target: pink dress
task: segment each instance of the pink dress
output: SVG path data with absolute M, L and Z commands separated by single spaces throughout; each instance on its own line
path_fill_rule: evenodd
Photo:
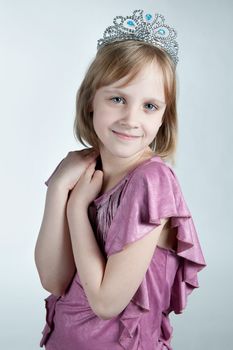
M 127 243 L 137 241 L 161 223 L 159 219 L 170 217 L 172 227 L 177 227 L 177 251 L 156 246 L 150 265 L 137 291 L 125 309 L 117 316 L 109 320 L 102 320 L 91 310 L 77 271 L 64 295 L 57 297 L 51 294 L 45 299 L 46 315 L 46 323 L 42 332 L 43 336 L 40 342 L 40 347 L 44 346 L 48 350 L 172 350 L 171 341 L 173 330 L 169 318 L 169 312 L 180 314 L 186 306 L 188 296 L 194 289 L 199 287 L 197 275 L 206 265 L 193 221 L 174 171 L 157 155 L 143 162 L 125 176 L 111 189 L 94 200 L 88 208 L 88 214 L 96 239 L 103 254 L 107 259 L 110 255 L 120 251 Z M 50 177 L 54 174 L 59 164 Z M 48 184 L 49 179 L 44 183 Z

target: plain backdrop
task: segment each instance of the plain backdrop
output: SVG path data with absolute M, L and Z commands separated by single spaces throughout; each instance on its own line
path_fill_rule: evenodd
M 232 211 L 232 117 L 233 103 L 232 88 L 233 84 L 232 71 L 233 2 L 225 0 L 188 1 L 182 0 L 171 1 L 127 0 L 82 1 L 76 0 L 0 0 L 0 59 L 1 173 L 1 246 L 0 255 L 1 283 L 0 348 L 6 350 L 38 350 L 45 322 L 45 311 L 44 300 L 49 294 L 41 285 L 34 261 L 34 250 L 43 214 L 46 191 L 45 181 L 58 163 L 69 151 L 84 148 L 74 139 L 73 130 L 76 92 L 84 76 L 86 69 L 96 52 L 96 44 L 106 27 L 111 25 L 114 16 L 131 14 L 134 9 L 143 9 L 164 14 L 166 22 L 176 28 L 178 35 L 180 61 L 177 68 L 178 80 L 178 98 L 179 132 L 176 172 L 198 233 L 200 242 L 208 267 L 199 273 L 199 289 L 195 289 L 189 298 L 187 307 L 182 315 L 170 314 L 173 331 L 172 347 L 176 350 L 210 350 L 228 349 L 232 348 L 232 294 L 233 238 L 231 221 Z

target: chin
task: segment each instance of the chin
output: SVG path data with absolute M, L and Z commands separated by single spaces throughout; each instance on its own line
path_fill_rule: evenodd
M 126 158 L 133 157 L 137 155 L 139 155 L 144 152 L 146 147 L 142 149 L 130 150 L 131 149 L 118 150 L 114 151 L 113 149 L 110 151 L 109 152 L 113 155 L 111 156 L 122 158 Z

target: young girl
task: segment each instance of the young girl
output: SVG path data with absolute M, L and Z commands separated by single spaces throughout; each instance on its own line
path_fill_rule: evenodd
M 136 10 L 131 16 L 114 18 L 113 26 L 108 27 L 99 41 L 97 54 L 89 68 L 77 94 L 77 111 L 74 126 L 76 138 L 86 147 L 84 140 L 90 144 L 90 148 L 71 152 L 59 163 L 45 184 L 48 186 L 44 214 L 35 250 L 35 261 L 43 287 L 51 293 L 46 299 L 46 323 L 40 345 L 48 350 L 151 350 L 171 349 L 172 328 L 169 318 L 170 311 L 179 314 L 185 309 L 188 295 L 198 286 L 197 273 L 206 266 L 194 224 L 174 171 L 165 161 L 171 159 L 174 165 L 177 133 L 176 92 L 176 67 L 178 60 L 178 48 L 174 29 L 165 24 L 163 16 Z

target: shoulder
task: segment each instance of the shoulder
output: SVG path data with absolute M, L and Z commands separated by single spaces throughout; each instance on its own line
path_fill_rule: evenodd
M 129 182 L 133 186 L 142 184 L 156 184 L 160 185 L 165 182 L 165 183 L 169 181 L 172 182 L 177 182 L 177 178 L 173 169 L 160 158 L 157 159 L 159 160 L 150 160 L 150 161 L 140 165 L 134 170 L 129 178 Z
M 167 206 L 171 202 L 178 206 L 181 201 L 183 196 L 181 188 L 178 180 L 173 169 L 159 158 L 159 161 L 151 160 L 140 166 L 133 171 L 128 179 L 122 194 L 122 198 L 126 205 L 130 202 L 141 203 L 140 205 L 144 207 L 148 206 L 153 207 L 155 202 L 157 206 L 158 205 L 163 205 Z

